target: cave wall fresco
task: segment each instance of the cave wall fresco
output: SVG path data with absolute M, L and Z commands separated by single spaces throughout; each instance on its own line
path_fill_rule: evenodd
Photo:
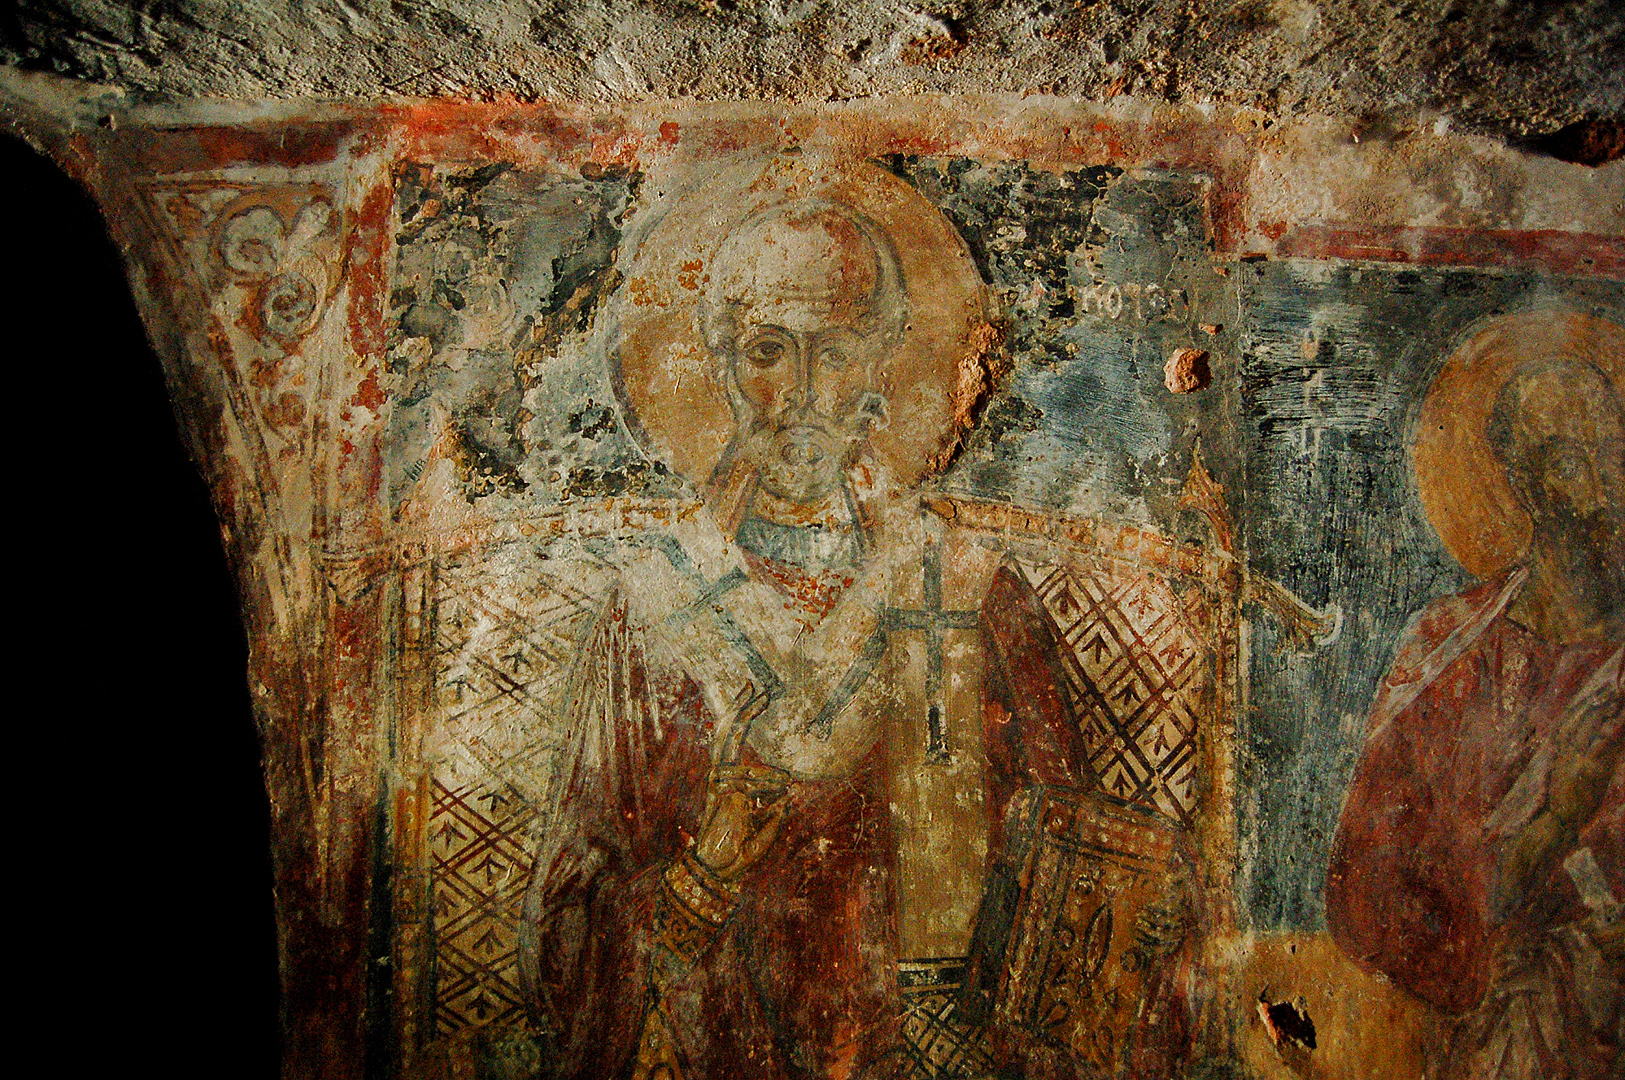
M 532 862 L 570 812 L 548 786 L 586 699 L 570 658 L 592 655 L 605 601 L 646 580 L 679 609 L 695 595 L 628 553 L 652 534 L 716 560 L 713 585 L 737 551 L 693 522 L 720 513 L 710 474 L 672 450 L 705 402 L 660 381 L 700 348 L 630 363 L 638 344 L 697 333 L 681 297 L 706 289 L 677 248 L 710 250 L 749 213 L 805 194 L 870 209 L 910 280 L 943 283 L 909 310 L 934 317 L 935 347 L 898 345 L 913 366 L 948 363 L 909 398 L 888 382 L 890 454 L 912 462 L 897 567 L 944 566 L 946 585 L 889 579 L 893 639 L 876 671 L 902 702 L 853 708 L 921 716 L 924 760 L 890 741 L 900 774 L 956 779 L 892 815 L 899 903 L 931 906 L 933 876 L 960 882 L 919 929 L 922 950 L 890 944 L 907 1035 L 865 1068 L 895 1075 L 984 1075 L 1003 1057 L 1041 1068 L 1354 1076 L 1445 1055 L 1440 1014 L 1350 961 L 1326 934 L 1326 864 L 1373 700 L 1412 614 L 1475 581 L 1417 491 L 1411 445 L 1437 373 L 1501 326 L 1584 326 L 1583 340 L 1616 349 L 1625 265 L 1619 163 L 1592 171 L 1445 134 L 1357 144 L 1334 122 L 1281 128 L 1252 115 L 1030 101 L 907 101 L 791 110 L 752 105 L 583 110 L 428 103 L 376 110 L 319 107 L 253 119 L 230 106 L 134 108 L 100 129 L 33 113 L 34 131 L 93 188 L 131 254 L 133 279 L 242 578 L 273 813 L 290 1074 L 527 1075 L 567 1057 L 565 1032 L 526 1016 L 521 958 Z M 986 960 L 984 868 L 1030 860 L 1026 892 L 1050 848 L 988 832 L 985 810 L 954 818 L 946 850 L 908 840 L 960 790 L 997 791 L 1002 776 L 963 720 L 988 665 L 968 630 L 998 639 L 1015 618 L 988 600 L 996 564 L 1027 583 L 1060 636 L 1113 627 L 1116 646 L 1055 646 L 1068 692 L 1109 691 L 1116 659 L 1145 668 L 1161 649 L 1196 658 L 1197 676 L 1157 686 L 1197 755 L 1190 787 L 1112 784 L 1111 747 L 1139 736 L 1107 731 L 1090 773 L 1111 803 L 1175 825 L 1118 845 L 1156 864 L 1156 885 L 1115 863 L 1131 924 L 1167 908 L 1189 927 L 1159 960 L 1184 1027 L 1094 1005 L 1090 1021 L 1042 1028 L 1033 1001 L 1055 1004 L 1056 970 Z M 1305 999 L 1321 1044 L 1307 1053 L 1258 1011 L 1258 994 Z M 621 1035 L 684 1045 L 683 1019 L 639 1008 Z M 995 1036 L 952 1017 L 989 970 Z M 969 282 L 978 307 L 960 326 L 929 306 Z M 780 1066 L 839 1074 L 852 1065 L 820 1048 Z M 946 984 L 908 963 L 971 954 Z M 639 332 L 639 296 L 674 320 Z M 948 698 L 921 672 L 946 661 Z M 649 419 L 672 399 L 678 421 Z

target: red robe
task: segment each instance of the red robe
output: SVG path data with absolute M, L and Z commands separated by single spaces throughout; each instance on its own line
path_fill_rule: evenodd
M 663 874 L 686 851 L 699 828 L 716 722 L 691 678 L 648 663 L 620 598 L 614 601 L 585 652 L 597 671 L 598 717 L 578 717 L 559 782 L 557 830 L 539 855 L 521 926 L 521 979 L 538 1024 L 552 1038 L 550 1076 L 598 1080 L 627 1076 L 643 1030 L 651 960 L 660 946 L 656 924 Z M 793 807 L 772 847 L 745 875 L 738 907 L 702 949 L 696 962 L 661 994 L 687 1079 L 888 1076 L 900 1069 L 894 849 L 885 748 L 881 743 L 847 779 L 792 784 Z M 986 742 L 995 834 L 989 844 L 990 863 L 1003 857 L 999 823 L 1009 797 L 1029 783 L 1090 787 L 1081 732 L 1067 704 L 1052 626 L 1032 590 L 1013 569 L 997 572 L 982 609 L 983 639 L 989 662 Z M 752 577 L 776 583 L 788 597 L 818 596 L 793 569 L 752 560 Z M 1175 1021 L 1160 1041 L 1184 1044 L 1185 1024 Z M 1050 1075 L 1043 1063 L 1031 1061 L 1029 1074 Z M 827 610 L 837 597 L 827 592 L 817 600 Z
M 611 675 L 606 698 L 634 703 L 616 711 L 612 745 L 589 747 L 580 738 L 568 749 L 557 835 L 542 848 L 522 924 L 523 977 L 540 1024 L 553 1036 L 556 1076 L 592 1079 L 625 1077 L 643 1024 L 647 973 L 656 941 L 655 912 L 663 872 L 684 853 L 698 832 L 711 760 L 710 735 L 716 724 L 691 678 L 649 666 L 624 622 L 624 603 L 615 602 L 587 649 Z M 793 783 L 791 810 L 771 850 L 745 875 L 739 907 L 688 974 L 666 988 L 688 1080 L 736 1075 L 766 1078 L 839 1074 L 841 1061 L 873 1060 L 891 1043 L 896 997 L 889 814 L 878 748 L 845 781 Z
M 1620 972 L 1600 956 L 1591 933 L 1625 895 L 1625 770 L 1617 768 L 1601 805 L 1543 878 L 1518 896 L 1501 899 L 1496 867 L 1505 844 L 1540 810 L 1559 734 L 1582 697 L 1614 702 L 1589 721 L 1591 739 L 1619 738 L 1620 644 L 1561 645 L 1543 640 L 1505 616 L 1526 575 L 1518 570 L 1507 579 L 1429 605 L 1410 629 L 1377 696 L 1366 746 L 1344 808 L 1327 879 L 1327 917 L 1330 931 L 1345 953 L 1446 1013 L 1463 1017 L 1444 1074 L 1463 1077 L 1602 1077 L 1620 1052 Z

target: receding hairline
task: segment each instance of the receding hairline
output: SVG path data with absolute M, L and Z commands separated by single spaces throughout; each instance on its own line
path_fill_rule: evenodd
M 881 258 L 890 255 L 895 261 L 895 253 L 888 250 L 890 246 L 880 225 L 867 215 L 844 203 L 817 196 L 809 196 L 760 208 L 743 219 L 727 233 L 718 249 L 719 256 L 726 252 L 741 238 L 756 230 L 775 221 L 798 222 L 811 222 L 823 217 L 836 217 L 854 226 Z
M 1583 357 L 1568 354 L 1534 358 L 1518 364 L 1499 387 L 1486 421 L 1485 438 L 1493 454 L 1503 467 L 1513 467 L 1513 445 L 1518 423 L 1526 412 L 1527 389 L 1541 378 L 1572 376 L 1598 384 L 1603 391 L 1602 398 L 1612 404 L 1614 414 L 1625 424 L 1625 404 L 1613 379 L 1596 363 Z
M 731 313 L 738 305 L 721 294 L 726 278 L 742 252 L 741 243 L 749 234 L 776 221 L 810 222 L 822 217 L 834 217 L 853 227 L 875 260 L 877 274 L 872 288 L 865 294 L 865 306 L 881 323 L 881 332 L 894 343 L 907 330 L 910 303 L 901 261 L 889 236 L 877 221 L 852 206 L 819 196 L 810 196 L 766 206 L 745 217 L 726 235 L 713 256 L 709 282 L 696 307 L 702 338 L 714 354 L 724 331 L 731 333 Z

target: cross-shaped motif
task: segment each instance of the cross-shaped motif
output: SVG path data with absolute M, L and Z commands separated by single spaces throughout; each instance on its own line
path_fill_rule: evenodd
M 926 636 L 926 693 L 927 761 L 933 764 L 947 764 L 950 760 L 947 744 L 947 716 L 943 695 L 944 673 L 944 633 L 949 630 L 972 630 L 978 627 L 979 613 L 974 610 L 945 610 L 942 601 L 942 573 L 940 544 L 936 537 L 928 535 L 924 541 L 923 556 L 922 609 L 887 608 L 882 623 L 884 632 L 923 631 Z

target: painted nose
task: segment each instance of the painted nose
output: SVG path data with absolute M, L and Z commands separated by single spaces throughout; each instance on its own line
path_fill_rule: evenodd
M 795 343 L 796 385 L 795 405 L 806 412 L 817 412 L 823 379 L 823 374 L 813 356 L 812 342 L 805 337 L 797 334 Z

